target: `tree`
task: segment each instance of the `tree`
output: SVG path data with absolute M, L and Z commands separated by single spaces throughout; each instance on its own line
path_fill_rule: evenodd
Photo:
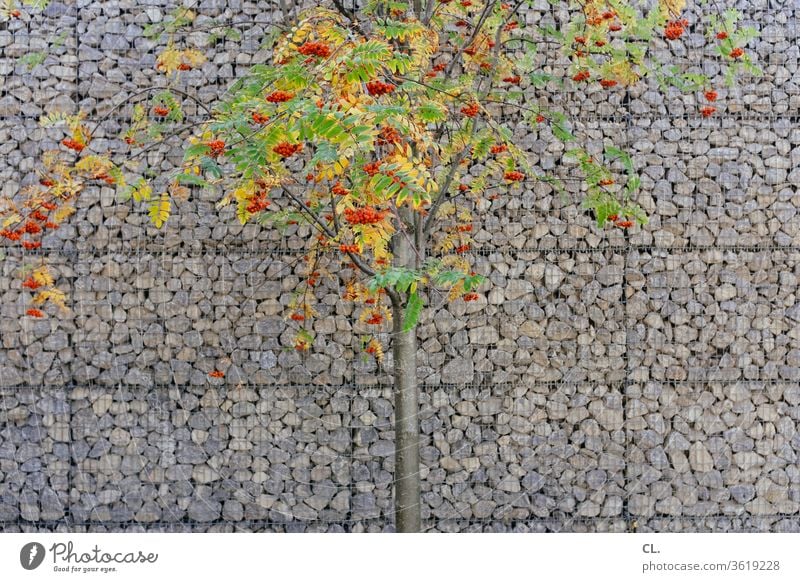
M 41 185 L 2 205 L 3 237 L 32 251 L 42 243 L 36 237 L 67 219 L 84 184 L 97 180 L 118 186 L 121 199 L 147 204 L 152 222 L 160 228 L 170 217 L 173 200 L 190 196 L 189 187 L 218 188 L 222 194 L 217 206 L 235 205 L 239 221 L 283 229 L 299 224 L 311 227 L 306 257 L 307 276 L 286 317 L 297 329 L 293 349 L 304 352 L 313 348 L 314 288 L 322 277 L 350 273 L 345 298 L 359 305 L 359 320 L 376 331 L 364 340 L 365 352 L 381 361 L 385 349 L 378 332 L 389 332 L 394 372 L 396 453 L 395 476 L 396 529 L 403 532 L 420 531 L 419 393 L 416 324 L 432 293 L 445 293 L 450 301 L 477 301 L 484 278 L 474 271 L 467 257 L 473 243 L 471 233 L 484 208 L 506 192 L 538 180 L 560 189 L 558 180 L 538 170 L 516 144 L 500 113 L 513 109 L 529 126 L 548 127 L 553 138 L 566 143 L 587 184 L 583 207 L 594 214 L 598 228 L 629 229 L 648 222 L 644 211 L 634 200 L 640 184 L 630 154 L 608 143 L 601 160 L 581 148 L 564 113 L 527 102 L 530 91 L 548 92 L 564 83 L 610 90 L 635 84 L 645 75 L 655 76 L 662 85 L 702 94 L 700 112 L 705 118 L 715 114 L 717 94 L 704 75 L 654 62 L 647 51 L 658 35 L 667 43 L 679 40 L 689 23 L 680 17 L 684 0 L 664 0 L 647 12 L 620 0 L 586 0 L 570 3 L 572 18 L 565 27 L 525 27 L 521 21 L 529 1 L 414 0 L 410 2 L 370 0 L 359 6 L 334 0 L 299 14 L 292 26 L 278 33 L 270 64 L 257 65 L 223 97 L 185 150 L 185 163 L 167 191 L 155 194 L 146 178 L 130 178 L 110 156 L 91 152 L 91 131 L 80 116 L 49 116 L 43 124 L 65 123 L 71 134 L 61 143 L 75 155 L 70 162 L 56 152 L 44 158 Z M 178 97 L 192 97 L 169 88 L 154 94 L 150 111 L 139 103 L 124 138 L 133 147 L 147 147 L 183 118 Z M 737 26 L 739 14 L 731 10 L 710 18 L 705 33 L 715 38 L 731 84 L 741 68 L 756 71 L 743 48 L 754 32 Z M 64 305 L 64 297 L 44 264 L 24 270 L 24 286 L 35 292 L 27 316 L 43 318 L 42 304 Z M 203 64 L 204 54 L 172 42 L 159 56 L 156 67 L 170 78 Z M 539 42 L 558 42 L 571 62 L 568 80 L 557 78 L 536 67 L 535 50 Z M 159 31 L 170 35 L 193 22 L 192 12 L 179 8 Z

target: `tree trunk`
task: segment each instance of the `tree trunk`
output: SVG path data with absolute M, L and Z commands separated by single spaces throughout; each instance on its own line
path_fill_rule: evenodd
M 418 384 L 416 374 L 416 355 L 417 347 L 416 328 L 402 333 L 402 311 L 394 310 L 394 336 L 393 341 L 395 408 L 395 496 L 396 528 L 397 532 L 419 532 L 421 527 L 420 508 L 420 495 L 419 414 Z
M 394 363 L 395 423 L 395 509 L 396 532 L 419 532 L 421 527 L 420 506 L 419 402 L 416 358 L 417 348 L 416 328 L 403 332 L 404 304 L 398 302 L 393 304 L 393 331 L 392 346 Z M 411 245 L 401 232 L 394 236 L 393 247 L 395 265 L 413 267 L 414 261 Z

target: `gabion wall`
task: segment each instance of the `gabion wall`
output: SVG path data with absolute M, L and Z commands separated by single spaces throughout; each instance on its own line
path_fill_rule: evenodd
M 646 85 L 624 90 L 529 89 L 531 101 L 566 111 L 581 142 L 597 155 L 611 142 L 634 153 L 650 224 L 631 233 L 598 229 L 580 206 L 581 180 L 546 126 L 529 128 L 510 110 L 506 121 L 539 168 L 563 178 L 569 195 L 557 196 L 547 185 L 530 183 L 478 208 L 483 221 L 476 233 L 475 269 L 489 278 L 479 302 L 448 304 L 435 295 L 419 329 L 424 527 L 436 531 L 800 531 L 800 302 L 797 291 L 800 274 L 800 78 L 797 0 L 734 2 L 761 34 L 749 47 L 765 73 L 725 90 L 717 61 L 690 8 L 690 28 L 682 43 L 656 43 L 655 58 L 713 76 L 725 109 L 707 120 L 699 116 L 699 97 Z M 6 248 L 0 276 L 0 522 L 4 531 L 391 531 L 393 454 L 391 356 L 381 370 L 360 352 L 361 329 L 340 297 L 348 273 L 320 285 L 315 347 L 304 357 L 290 348 L 293 331 L 284 311 L 302 272 L 303 227 L 284 237 L 214 210 L 215 195 L 197 191 L 158 232 L 140 208 L 116 202 L 113 189 L 90 187 L 82 195 L 79 211 L 41 249 L 69 296 L 71 313 L 35 320 L 23 316 L 28 300 L 16 271 L 40 256 Z M 40 153 L 56 147 L 63 134 L 36 125 L 43 112 L 81 110 L 100 124 L 94 148 L 124 151 L 118 136 L 132 110 L 125 98 L 165 82 L 153 67 L 160 42 L 143 38 L 143 26 L 159 21 L 177 5 L 167 0 L 73 1 L 51 3 L 43 14 L 0 26 L 0 188 L 7 195 L 34 181 Z M 206 52 L 210 62 L 183 76 L 183 88 L 208 104 L 250 65 L 269 57 L 261 40 L 278 14 L 272 2 L 219 1 L 196 2 L 198 31 L 179 39 Z M 146 153 L 148 165 L 167 172 L 182 156 L 178 138 Z M 529 25 L 566 20 L 566 11 L 543 1 L 522 12 Z M 542 46 L 538 55 L 545 70 L 561 76 L 568 63 Z M 242 37 L 213 39 L 208 28 L 228 22 Z M 45 62 L 31 67 L 24 57 L 50 45 Z M 225 379 L 208 378 L 212 369 L 225 370 Z M 186 100 L 190 122 L 198 111 Z

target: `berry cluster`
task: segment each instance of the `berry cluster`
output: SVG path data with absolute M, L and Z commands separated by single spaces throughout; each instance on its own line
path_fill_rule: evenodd
M 509 171 L 504 174 L 504 178 L 509 181 L 522 181 L 525 179 L 525 175 L 523 173 L 516 171 Z
M 454 252 L 458 254 L 463 254 L 469 251 L 470 250 L 470 246 L 469 244 L 465 244 L 459 246 L 454 249 Z
M 614 223 L 615 226 L 625 229 L 630 228 L 634 225 L 634 222 L 630 220 L 622 220 L 616 213 L 611 215 L 606 219 L 610 222 Z
M 9 240 L 13 242 L 19 241 L 24 233 L 25 232 L 21 230 L 17 230 L 3 229 L 0 232 L 0 236 Z
M 107 184 L 112 185 L 116 184 L 116 180 L 105 172 L 101 172 L 94 175 L 94 179 L 102 181 Z
M 317 41 L 307 41 L 297 49 L 299 53 L 305 56 L 314 56 L 322 58 L 326 58 L 330 56 L 331 52 L 331 48 L 325 43 Z
M 611 79 L 603 79 L 601 80 L 600 81 L 600 85 L 604 88 L 610 88 L 615 86 L 619 83 L 615 80 Z
M 26 311 L 26 315 L 37 318 L 41 318 L 44 317 L 44 313 L 40 310 L 39 309 L 31 308 Z
M 588 80 L 590 78 L 590 74 L 589 71 L 585 70 L 581 70 L 572 77 L 572 80 L 576 82 L 580 82 Z
M 257 124 L 265 124 L 271 118 L 267 115 L 259 112 L 253 112 L 251 117 L 253 121 Z
M 374 325 L 380 325 L 384 321 L 383 315 L 379 312 L 375 310 L 366 321 L 367 324 Z
M 688 20 L 684 19 L 679 20 L 675 20 L 667 22 L 664 32 L 664 36 L 669 40 L 676 40 L 682 36 L 685 30 L 688 25 Z
M 27 278 L 22 284 L 23 287 L 33 290 L 35 290 L 40 287 L 41 287 L 41 284 L 32 277 Z
M 402 142 L 402 137 L 398 131 L 394 128 L 390 126 L 383 126 L 376 141 L 377 145 L 396 144 Z
M 351 192 L 346 188 L 339 182 L 335 182 L 337 183 L 331 188 L 331 192 L 335 195 L 340 196 L 346 196 Z
M 521 81 L 521 77 L 518 75 L 513 75 L 515 76 L 510 76 L 503 78 L 503 81 L 507 83 L 512 84 L 519 85 Z
M 339 248 L 342 253 L 352 253 L 356 254 L 360 253 L 359 245 L 355 244 L 340 244 Z
M 66 147 L 73 150 L 77 152 L 81 152 L 85 148 L 85 144 L 82 143 L 74 139 L 70 138 L 65 138 L 61 143 Z
M 363 168 L 364 172 L 371 176 L 371 177 L 377 174 L 380 170 L 381 162 L 376 160 L 375 162 L 371 162 L 364 165 Z
M 508 148 L 506 144 L 497 144 L 499 145 L 495 145 L 491 146 L 490 150 L 491 154 L 498 154 L 504 152 L 508 150 Z
M 265 193 L 260 193 L 252 199 L 246 208 L 247 212 L 254 214 L 258 213 L 268 208 L 270 204 L 270 201 L 266 199 Z
M 385 83 L 379 80 L 372 80 L 374 81 L 367 82 L 366 85 L 367 90 L 370 95 L 375 97 L 379 97 L 383 95 L 392 93 L 396 87 L 389 83 Z
M 158 117 L 165 117 L 169 114 L 169 110 L 167 107 L 161 106 L 155 106 L 153 109 L 153 114 Z
M 460 232 L 470 232 L 474 229 L 472 224 L 466 224 L 464 225 L 458 225 L 457 227 L 457 231 Z
M 225 376 L 224 372 L 223 372 L 219 370 L 214 370 L 209 373 L 209 377 L 216 378 L 222 378 Z
M 294 94 L 290 92 L 280 90 L 276 90 L 268 95 L 267 94 L 266 101 L 272 103 L 283 103 L 288 101 L 294 98 Z
M 469 293 L 468 293 L 463 296 L 463 301 L 468 302 L 476 301 L 479 297 L 478 293 L 471 292 Z
M 206 144 L 210 149 L 209 156 L 214 158 L 218 157 L 224 153 L 225 147 L 225 142 L 221 140 L 213 140 L 206 143 Z
M 735 59 L 740 57 L 744 55 L 744 51 L 741 47 L 737 47 L 732 50 L 729 54 L 730 57 Z
M 187 63 L 180 63 L 177 68 L 178 70 L 183 71 L 187 71 L 192 69 L 191 65 Z
M 385 212 L 379 211 L 372 207 L 361 207 L 363 208 L 349 209 L 345 209 L 344 215 L 347 222 L 352 225 L 356 225 L 375 224 L 383 220 L 385 216 Z
M 478 114 L 480 110 L 480 106 L 476 103 L 472 103 L 468 105 L 461 108 L 460 112 L 464 115 L 468 117 L 473 118 Z
M 306 317 L 302 314 L 297 313 L 293 313 L 290 317 L 291 320 L 296 321 L 304 321 Z
M 300 152 L 303 148 L 303 145 L 301 143 L 293 144 L 286 142 L 281 142 L 274 147 L 272 151 L 284 158 L 290 157 L 296 153 Z
M 704 118 L 708 118 L 716 112 L 716 108 L 712 106 L 705 106 L 700 110 L 701 114 Z

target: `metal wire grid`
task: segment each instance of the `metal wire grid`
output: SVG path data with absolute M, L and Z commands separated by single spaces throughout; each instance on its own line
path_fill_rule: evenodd
M 445 529 L 456 523 L 463 524 L 458 527 L 468 527 L 509 529 L 529 527 L 559 530 L 559 523 L 564 528 L 569 528 L 571 523 L 576 531 L 583 527 L 597 528 L 604 527 L 611 529 L 633 529 L 632 524 L 639 521 L 630 514 L 626 505 L 621 519 L 607 518 L 589 518 L 564 515 L 562 518 L 552 519 L 541 518 L 537 519 L 516 519 L 509 523 L 502 523 L 496 518 L 460 520 L 429 518 L 426 521 L 431 527 Z M 213 527 L 228 528 L 237 527 L 230 523 L 224 524 L 217 520 L 206 523 L 183 519 L 181 525 L 153 524 L 145 526 L 149 529 L 156 527 L 178 528 L 183 527 L 195 528 L 200 527 Z M 245 520 L 241 523 L 252 525 L 258 529 L 286 528 L 287 530 L 307 528 L 306 524 L 300 522 L 285 524 L 263 520 Z M 70 510 L 68 506 L 65 521 L 48 523 L 46 520 L 41 522 L 42 527 L 58 527 L 60 523 L 63 527 L 69 523 L 69 527 L 106 527 L 102 524 L 91 524 L 87 522 L 74 519 L 70 514 Z M 738 529 L 747 529 L 746 521 L 736 517 L 720 516 L 707 516 L 705 517 L 694 517 L 668 518 L 669 524 L 674 524 L 679 519 L 688 522 L 714 519 L 729 520 L 734 523 L 738 520 L 741 524 Z M 754 251 L 770 250 L 775 251 L 796 250 L 796 247 L 780 247 L 743 246 L 726 248 L 723 250 Z M 619 244 L 612 246 L 608 246 L 603 250 L 624 251 L 625 261 L 625 272 L 629 271 L 627 265 L 628 254 L 633 248 L 625 244 Z M 382 529 L 391 519 L 390 515 L 386 514 L 372 519 L 358 520 L 362 522 L 377 521 Z M 765 518 L 749 518 L 753 523 L 759 519 L 774 520 L 785 523 L 795 519 L 790 516 L 769 516 Z M 90 256 L 96 256 L 99 252 L 92 252 L 88 254 L 84 251 L 73 253 L 66 253 L 73 261 Z M 701 245 L 690 245 L 686 247 L 680 247 L 681 251 L 694 250 L 722 250 L 717 247 L 711 246 L 705 247 Z M 544 387 L 559 388 L 573 384 L 556 382 L 536 384 L 532 388 Z M 267 249 L 238 249 L 257 256 L 266 252 Z M 624 400 L 628 392 L 629 381 L 626 377 L 620 391 Z M 144 250 L 140 248 L 135 250 L 130 250 L 125 253 L 128 257 L 136 254 L 139 258 Z M 212 253 L 217 255 L 230 252 L 229 248 L 215 248 Z M 653 250 L 664 250 L 638 245 L 634 249 L 638 251 Z M 588 252 L 585 248 L 570 249 L 559 249 L 568 252 Z M 345 528 L 349 522 L 338 522 L 334 520 L 329 523 Z M 205 249 L 201 251 L 191 250 L 190 254 L 205 255 L 209 253 Z M 663 522 L 666 518 L 653 517 L 650 521 L 654 523 Z M 25 521 L 18 521 L 13 527 L 26 527 Z M 630 366 L 626 348 L 624 352 L 626 361 L 626 371 Z M 481 250 L 478 255 L 486 255 L 495 251 Z M 124 522 L 115 522 L 112 527 L 124 527 Z M 632 116 L 625 116 L 625 120 L 629 128 Z M 294 251 L 283 250 L 277 252 L 287 254 L 295 254 Z M 528 250 L 512 251 L 513 253 L 525 254 Z M 319 523 L 310 527 L 327 527 Z M 497 389 L 497 385 L 489 385 L 489 389 Z M 630 339 L 626 336 L 625 345 L 629 344 Z M 529 252 L 540 252 L 542 249 L 534 249 Z M 779 7 L 779 4 L 771 3 L 771 7 Z M 272 249 L 269 254 L 274 254 L 276 250 Z M 762 122 L 766 118 L 758 117 Z M 78 39 L 76 27 L 76 44 Z M 566 518 L 568 524 L 563 524 Z M 623 301 L 627 295 L 623 294 Z M 480 387 L 487 388 L 486 384 Z M 249 526 L 244 524 L 243 529 Z M 707 525 L 703 527 L 714 528 Z M 790 529 L 795 526 L 789 525 Z M 644 524 L 643 529 L 648 526 Z M 39 523 L 35 527 L 39 527 Z M 663 527 L 671 527 L 667 525 Z

